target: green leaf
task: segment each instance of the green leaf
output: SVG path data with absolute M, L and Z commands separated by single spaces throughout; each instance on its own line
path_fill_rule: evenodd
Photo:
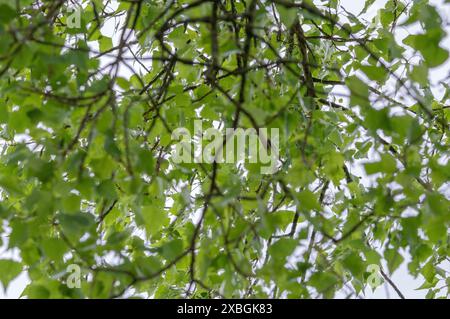
M 53 261 L 60 261 L 67 250 L 68 248 L 66 244 L 60 239 L 52 238 L 47 238 L 49 239 L 44 239 L 42 242 L 42 248 L 46 256 Z
M 145 228 L 149 236 L 155 235 L 161 231 L 164 226 L 168 225 L 169 219 L 166 212 L 161 208 L 157 206 L 153 205 L 143 206 L 141 211 L 142 217 L 145 224 Z
M 176 239 L 164 244 L 161 248 L 161 252 L 164 257 L 168 260 L 172 260 L 179 256 L 182 253 L 183 249 L 183 241 L 180 239 Z
M 371 163 L 368 163 L 364 165 L 366 173 L 370 175 L 378 173 L 385 173 L 390 174 L 394 173 L 397 169 L 397 166 L 396 161 L 393 157 L 388 154 L 383 154 L 380 161 Z
M 285 7 L 282 5 L 276 4 L 276 6 L 278 13 L 279 18 L 284 25 L 289 29 L 293 24 L 297 18 L 297 14 L 296 10 L 289 9 Z
M 282 238 L 278 240 L 275 243 L 270 246 L 269 251 L 270 256 L 272 257 L 277 264 L 279 263 L 283 264 L 286 258 L 292 254 L 297 245 L 296 241 L 290 238 Z
M 93 216 L 87 213 L 78 213 L 74 214 L 62 214 L 58 217 L 64 232 L 68 235 L 75 237 L 81 237 L 84 233 L 88 231 L 90 227 L 94 224 L 94 220 Z
M 358 277 L 362 276 L 365 270 L 364 268 L 364 264 L 362 258 L 356 253 L 351 252 L 353 253 L 348 254 L 343 260 L 343 263 L 346 268 L 351 272 L 353 276 Z
M 113 43 L 111 38 L 104 36 L 99 40 L 99 47 L 101 52 L 104 52 L 109 50 L 113 47 Z
M 302 210 L 307 210 L 305 211 L 314 210 L 318 210 L 322 209 L 315 194 L 308 190 L 305 190 L 300 192 L 297 196 L 298 200 L 299 200 L 300 204 L 299 208 Z
M 22 271 L 22 267 L 21 263 L 12 260 L 4 259 L 0 259 L 0 282 L 2 283 L 5 294 L 9 284 L 12 280 L 13 280 L 18 276 L 19 276 Z
M 381 66 L 376 66 L 364 65 L 359 68 L 368 76 L 369 79 L 382 83 L 386 81 L 388 74 L 386 70 Z
M 364 14 L 366 13 L 368 9 L 372 6 L 375 1 L 376 0 L 366 0 L 365 3 L 364 7 L 360 13 L 359 14 L 359 15 Z
M 390 274 L 394 273 L 394 271 L 398 269 L 398 267 L 402 264 L 404 259 L 402 255 L 395 249 L 386 249 L 384 253 L 384 256 L 387 262 L 388 267 Z
M 354 106 L 369 106 L 369 100 L 368 102 L 369 92 L 368 85 L 366 84 L 356 76 L 352 76 L 347 78 L 346 83 L 351 92 L 351 95 L 350 104 Z
M 0 24 L 6 24 L 13 20 L 17 15 L 16 11 L 6 4 L 0 4 Z
M 311 277 L 309 281 L 310 285 L 317 289 L 318 293 L 324 293 L 328 291 L 333 290 L 335 286 L 338 282 L 338 279 L 332 274 L 325 272 L 315 272 Z
M 438 29 L 433 29 L 425 34 L 411 35 L 404 39 L 404 43 L 419 51 L 423 56 L 427 65 L 432 68 L 440 65 L 447 61 L 449 57 L 448 51 L 444 49 L 439 46 L 440 41 L 442 38 L 442 30 Z

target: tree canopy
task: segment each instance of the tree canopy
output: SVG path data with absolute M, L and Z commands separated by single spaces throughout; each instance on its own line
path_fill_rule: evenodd
M 0 230 L 3 252 L 0 261 L 0 281 L 4 287 L 24 271 L 31 280 L 22 295 L 29 298 L 117 298 L 121 297 L 188 298 L 301 298 L 364 297 L 363 290 L 371 288 L 371 266 L 378 266 L 378 276 L 402 295 L 402 285 L 389 278 L 405 262 L 410 276 L 419 278 L 429 298 L 448 297 L 450 290 L 450 205 L 449 122 L 450 115 L 449 54 L 442 42 L 448 33 L 448 0 L 436 5 L 425 1 L 387 0 L 383 7 L 368 17 L 376 0 L 367 0 L 359 15 L 347 11 L 338 0 L 91 0 L 0 0 Z M 180 163 L 173 160 L 175 141 L 171 133 L 182 126 L 191 132 L 194 146 L 201 137 L 194 129 L 196 119 L 206 128 L 279 129 L 279 155 L 273 175 L 261 173 L 262 164 L 244 161 L 233 163 Z M 80 287 L 69 287 L 70 265 L 81 268 Z M 438 81 L 431 76 L 437 68 L 449 74 Z

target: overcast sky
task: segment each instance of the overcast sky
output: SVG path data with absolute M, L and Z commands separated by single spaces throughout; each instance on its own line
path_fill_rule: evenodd
M 405 261 L 402 265 L 391 277 L 392 281 L 396 284 L 407 298 L 423 298 L 428 290 L 414 290 L 424 282 L 423 278 L 419 278 L 415 279 L 409 275 L 407 270 L 408 256 L 404 253 Z M 0 298 L 18 298 L 29 281 L 27 274 L 23 274 L 11 282 L 6 293 L 0 288 Z M 432 70 L 430 77 L 436 85 L 433 89 L 434 92 L 440 92 L 442 88 L 437 83 L 448 76 L 450 71 L 450 60 L 447 63 L 440 67 Z M 391 287 L 382 285 L 373 292 L 369 288 L 362 297 L 367 298 L 399 298 Z M 348 11 L 357 14 L 362 11 L 365 1 L 361 0 L 341 0 L 341 5 Z M 450 4 L 444 4 L 444 0 L 431 0 L 430 2 L 440 7 L 439 11 L 445 22 L 450 26 L 450 8 Z M 377 0 L 365 16 L 369 19 L 377 14 L 377 10 L 383 7 L 387 0 Z M 407 29 L 398 27 L 396 36 L 400 39 L 405 37 L 408 33 L 421 31 L 416 25 Z M 5 247 L 0 248 L 0 258 L 6 258 L 17 257 L 18 251 L 9 252 L 5 252 Z M 445 48 L 450 51 L 450 37 L 448 37 L 441 43 Z M 450 270 L 450 265 L 447 263 L 446 267 Z M 336 297 L 344 297 L 344 295 L 339 295 Z M 450 33 L 450 27 L 449 27 L 447 33 Z M 382 266 L 386 269 L 385 265 Z

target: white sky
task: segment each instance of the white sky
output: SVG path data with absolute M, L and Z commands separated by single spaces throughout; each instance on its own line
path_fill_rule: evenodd
M 408 298 L 424 298 L 427 290 L 414 290 L 424 282 L 423 278 L 415 279 L 408 274 L 407 266 L 409 257 L 405 255 L 405 260 L 398 270 L 391 276 L 392 281 L 397 285 L 404 295 Z M 28 276 L 24 273 L 10 283 L 6 293 L 0 288 L 0 299 L 9 298 L 18 298 L 23 290 L 29 282 Z M 385 298 L 388 296 L 391 298 L 399 298 L 394 290 L 389 286 L 382 285 L 373 292 L 368 288 L 363 298 Z M 431 71 L 430 76 L 434 84 L 447 77 L 450 71 L 450 60 L 443 65 Z M 365 1 L 361 0 L 341 0 L 341 5 L 348 11 L 357 14 L 361 11 L 364 5 Z M 450 25 L 450 5 L 444 5 L 444 0 L 431 0 L 430 2 L 438 6 L 440 12 L 443 18 L 447 21 L 447 25 Z M 383 7 L 387 0 L 377 0 L 366 15 L 368 19 L 376 14 L 378 9 Z M 398 27 L 396 36 L 400 39 L 405 37 L 410 32 L 421 32 L 417 27 L 405 29 Z M 6 253 L 4 247 L 0 249 L 0 258 L 5 258 L 16 257 L 19 252 L 15 251 Z M 440 44 L 450 51 L 450 37 L 448 37 Z M 441 89 L 437 84 L 436 87 L 432 88 L 435 93 Z M 336 297 L 344 297 L 344 295 L 339 295 Z M 386 264 L 382 268 L 387 269 Z M 450 266 L 446 265 L 448 268 L 450 271 Z

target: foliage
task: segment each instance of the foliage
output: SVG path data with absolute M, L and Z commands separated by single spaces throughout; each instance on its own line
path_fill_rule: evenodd
M 0 257 L 0 281 L 5 286 L 22 271 L 26 271 L 31 281 L 22 294 L 30 298 L 105 298 L 131 296 L 210 298 L 216 297 L 331 298 L 338 293 L 359 296 L 367 285 L 368 265 L 387 265 L 381 274 L 385 280 L 405 262 L 410 275 L 422 277 L 430 298 L 449 295 L 449 185 L 450 175 L 448 131 L 450 89 L 448 79 L 436 84 L 429 76 L 432 68 L 448 66 L 449 54 L 441 44 L 447 32 L 438 8 L 425 1 L 388 0 L 372 20 L 364 19 L 375 1 L 369 0 L 358 17 L 344 10 L 338 0 L 321 1 L 261 0 L 191 0 L 66 1 L 2 0 L 0 4 L 0 221 L 0 232 L 7 250 L 19 252 L 20 258 Z M 204 127 L 280 128 L 280 158 L 276 174 L 262 176 L 259 164 L 173 163 L 171 131 L 179 127 L 192 128 L 195 119 L 202 119 Z M 69 289 L 65 284 L 71 263 L 82 267 L 81 288 Z M 398 32 L 412 26 L 420 31 L 399 39 Z M 444 94 L 436 93 L 435 86 L 445 87 Z M 80 26 L 73 26 L 80 11 Z

